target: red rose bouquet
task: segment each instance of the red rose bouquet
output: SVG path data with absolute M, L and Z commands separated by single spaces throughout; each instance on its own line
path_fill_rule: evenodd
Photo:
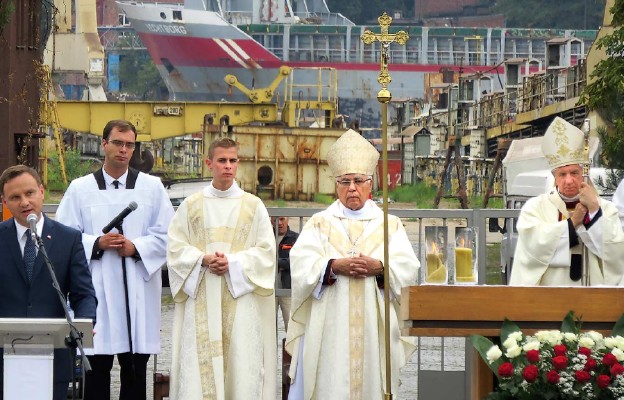
M 616 324 L 611 336 L 606 337 L 595 331 L 581 332 L 581 321 L 570 311 L 563 321 L 561 330 L 540 331 L 526 337 L 516 324 L 508 320 L 504 320 L 501 332 L 501 346 L 482 336 L 474 335 L 470 338 L 473 345 L 498 378 L 498 387 L 487 398 L 491 400 L 502 399 L 554 399 L 558 400 L 569 399 L 624 399 L 624 315 Z

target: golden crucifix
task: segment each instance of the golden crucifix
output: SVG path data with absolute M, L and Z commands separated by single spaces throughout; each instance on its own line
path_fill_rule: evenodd
M 367 46 L 378 40 L 381 45 L 380 70 L 378 81 L 382 87 L 377 96 L 378 101 L 381 103 L 382 113 L 382 159 L 383 163 L 382 174 L 384 226 L 384 274 L 385 331 L 385 354 L 386 382 L 385 387 L 386 391 L 384 395 L 385 400 L 392 400 L 392 392 L 391 363 L 390 338 L 390 304 L 389 295 L 390 291 L 389 284 L 390 280 L 389 273 L 390 268 L 388 246 L 388 196 L 387 179 L 388 175 L 387 150 L 387 104 L 391 99 L 391 93 L 387 88 L 391 80 L 388 69 L 389 59 L 389 45 L 394 42 L 404 46 L 410 37 L 405 31 L 400 31 L 395 34 L 389 34 L 389 27 L 392 22 L 392 18 L 385 12 L 378 19 L 381 29 L 381 34 L 376 34 L 368 30 L 362 34 L 361 39 Z
M 381 45 L 381 53 L 380 62 L 381 66 L 378 81 L 381 84 L 382 88 L 378 95 L 378 100 L 382 103 L 387 103 L 391 97 L 390 93 L 387 89 L 388 84 L 392 81 L 388 71 L 389 49 L 390 44 L 394 42 L 404 46 L 410 37 L 406 32 L 401 30 L 395 34 L 389 34 L 389 27 L 392 22 L 392 18 L 385 12 L 378 19 L 381 29 L 381 34 L 376 34 L 368 30 L 366 30 L 361 36 L 361 40 L 367 45 L 371 45 L 374 41 L 379 41 Z M 387 97 L 387 100 L 383 101 L 380 98 L 384 99 Z

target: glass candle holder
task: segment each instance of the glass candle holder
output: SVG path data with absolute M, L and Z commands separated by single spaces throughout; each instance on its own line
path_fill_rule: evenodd
M 435 284 L 439 285 L 448 283 L 449 272 L 446 265 L 447 257 L 447 241 L 448 231 L 447 227 L 429 226 L 425 226 L 425 245 L 424 252 L 426 255 L 423 269 L 421 266 L 422 276 L 422 282 L 426 284 Z
M 476 255 L 476 228 L 468 227 L 457 227 L 455 231 L 455 249 L 454 253 L 455 259 L 455 273 L 454 280 L 456 284 L 476 284 L 478 281 Z

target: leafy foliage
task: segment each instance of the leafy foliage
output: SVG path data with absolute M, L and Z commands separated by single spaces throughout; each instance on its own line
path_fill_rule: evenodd
M 598 63 L 590 75 L 590 83 L 586 86 L 581 99 L 589 108 L 598 112 L 607 124 L 606 128 L 598 130 L 603 147 L 602 156 L 607 166 L 614 169 L 624 170 L 624 160 L 622 156 L 624 152 L 624 28 L 624 0 L 616 0 L 612 9 L 614 30 L 612 34 L 600 38 L 595 45 L 606 52 L 606 57 Z M 617 182 L 623 173 L 619 172 L 619 176 L 612 176 L 611 180 Z
M 507 21 L 507 27 L 524 28 L 550 28 L 573 29 L 596 29 L 601 26 L 604 12 L 605 0 L 570 0 L 566 1 L 554 0 L 500 0 L 496 1 L 488 0 L 481 0 L 480 5 L 496 4 L 492 7 L 492 12 L 504 14 Z M 408 0 L 353 0 L 349 1 L 335 0 L 327 0 L 328 8 L 334 12 L 339 12 L 357 24 L 372 24 L 385 11 L 391 15 L 395 11 L 401 11 L 403 16 L 411 19 L 415 14 L 414 10 L 415 2 Z M 539 12 L 527 12 L 527 10 L 539 10 Z M 565 14 L 565 18 L 560 17 Z
M 321 193 L 314 193 L 313 201 L 318 203 L 330 205 L 331 204 L 335 201 L 335 198 L 329 195 Z
M 81 160 L 80 151 L 74 150 L 65 150 L 65 166 L 68 182 L 74 179 L 88 174 L 92 172 L 100 166 L 99 164 Z M 63 180 L 57 152 L 56 150 L 49 150 L 48 157 L 48 190 L 59 190 L 63 191 L 67 189 L 67 185 L 64 184 Z
M 7 25 L 10 20 L 11 16 L 15 10 L 15 6 L 13 0 L 6 0 L 4 1 L 0 1 L 0 32 L 2 32 L 3 28 Z
M 404 16 L 410 16 L 414 15 L 414 2 L 407 0 L 353 0 L 349 1 L 337 0 L 327 0 L 327 5 L 332 12 L 337 12 L 342 14 L 357 24 L 362 24 L 375 22 L 378 17 L 382 15 L 384 11 L 390 15 L 395 11 L 401 11 Z
M 430 186 L 422 182 L 412 185 L 404 185 L 396 187 L 395 190 L 390 193 L 389 197 L 393 200 L 399 202 L 415 203 L 417 208 L 433 208 L 433 203 L 437 190 L 436 186 Z
M 498 13 L 504 14 L 507 21 L 507 27 L 528 28 L 548 28 L 571 29 L 598 29 L 602 24 L 605 4 L 605 0 L 570 0 L 566 1 L 554 0 L 526 0 L 522 1 L 512 0 L 498 0 L 493 10 Z M 527 12 L 527 10 L 539 10 L 539 12 Z
M 121 52 L 119 68 L 119 77 L 121 85 L 121 91 L 133 95 L 140 100 L 167 99 L 167 89 L 160 75 L 148 53 L 144 51 L 130 50 Z
M 606 165 L 613 169 L 608 175 L 607 177 L 606 188 L 615 189 L 620 181 L 624 178 L 624 157 L 621 156 L 624 154 L 624 136 L 617 133 L 610 133 L 604 126 L 597 129 L 602 146 L 602 157 Z M 615 123 L 616 125 L 615 132 L 624 132 L 623 119 L 618 119 Z
M 497 376 L 499 384 L 495 391 L 489 394 L 488 399 L 492 400 L 501 399 L 597 399 L 620 399 L 624 394 L 624 339 L 621 335 L 624 323 L 624 314 L 617 322 L 610 337 L 606 337 L 595 331 L 581 332 L 582 320 L 571 310 L 563 320 L 560 330 L 539 331 L 532 335 L 525 335 L 516 324 L 506 319 L 503 323 L 499 345 L 480 335 L 472 335 L 470 340 L 485 362 Z

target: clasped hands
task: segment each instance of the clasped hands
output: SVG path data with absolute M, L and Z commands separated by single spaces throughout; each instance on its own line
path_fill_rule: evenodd
M 216 252 L 213 254 L 205 254 L 202 259 L 202 266 L 207 268 L 210 273 L 221 276 L 227 272 L 229 268 L 229 263 L 227 258 L 224 253 Z
M 98 243 L 98 247 L 102 250 L 116 250 L 120 257 L 130 257 L 136 254 L 136 248 L 132 242 L 123 235 L 119 233 L 114 233 L 110 232 L 99 237 Z
M 335 259 L 331 267 L 334 274 L 349 276 L 355 278 L 359 278 L 374 277 L 383 273 L 384 269 L 382 262 L 380 260 L 364 255 L 360 253 L 359 256 Z
M 575 207 L 574 211 L 571 213 L 570 218 L 574 227 L 576 228 L 584 222 L 585 216 L 588 212 L 593 213 L 597 212 L 600 207 L 599 199 L 596 190 L 592 185 L 582 181 L 579 191 L 579 203 Z

